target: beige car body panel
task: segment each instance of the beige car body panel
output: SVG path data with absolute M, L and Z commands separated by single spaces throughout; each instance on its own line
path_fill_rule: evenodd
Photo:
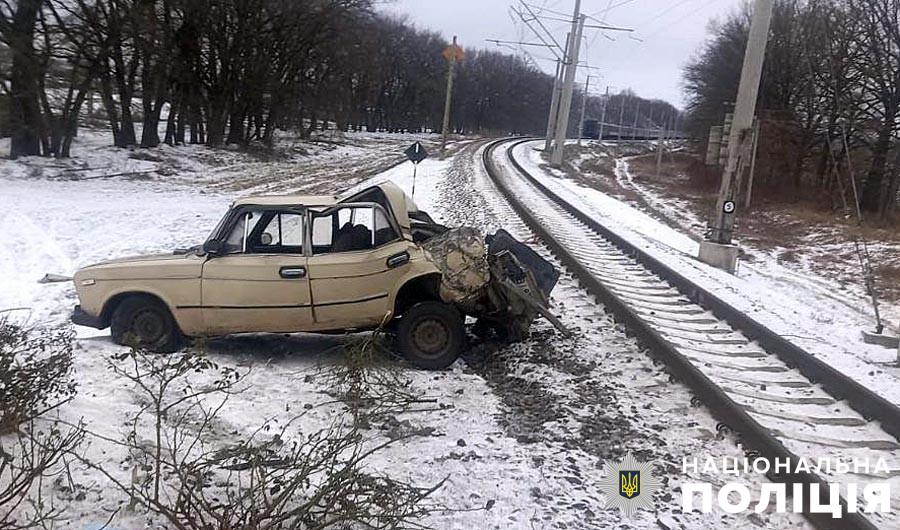
M 440 273 L 411 239 L 409 211 L 418 211 L 401 189 L 390 183 L 379 185 L 389 204 L 402 237 L 373 249 L 315 254 L 307 247 L 303 253 L 256 253 L 209 256 L 195 254 L 153 256 L 115 260 L 83 268 L 76 273 L 74 281 L 82 310 L 92 317 L 101 318 L 108 303 L 118 296 L 131 293 L 145 293 L 155 296 L 167 305 L 182 331 L 189 336 L 216 336 L 246 332 L 308 332 L 374 328 L 392 318 L 397 293 L 409 280 Z M 337 197 L 292 195 L 240 198 L 231 207 L 309 208 L 317 211 L 336 205 Z M 405 254 L 409 257 L 406 262 L 391 268 L 388 259 Z M 296 274 L 287 278 L 281 273 L 285 269 Z M 306 243 L 312 241 L 307 225 Z
M 309 275 L 311 287 L 315 328 L 319 330 L 376 327 L 393 316 L 394 301 L 399 288 L 411 279 L 424 275 L 436 273 L 436 268 L 424 258 L 423 252 L 413 243 L 405 240 L 399 240 L 372 250 L 318 255 L 309 258 Z M 410 255 L 409 263 L 395 268 L 389 268 L 386 263 L 388 258 L 406 252 Z
M 125 258 L 86 267 L 78 271 L 73 278 L 82 309 L 90 315 L 99 316 L 108 302 L 118 296 L 133 293 L 146 293 L 156 296 L 168 306 L 182 330 L 190 335 L 203 329 L 202 314 L 198 306 L 201 294 L 201 273 L 205 258 L 194 255 L 177 256 L 173 255 L 161 255 L 135 258 Z M 93 284 L 85 285 L 89 281 Z
M 214 335 L 245 332 L 290 332 L 306 328 L 312 324 L 312 314 L 309 284 L 306 278 L 288 279 L 280 277 L 279 272 L 282 268 L 306 268 L 306 256 L 293 254 L 249 255 L 236 254 L 207 259 L 203 265 L 201 296 L 203 319 L 205 326 L 204 335 Z

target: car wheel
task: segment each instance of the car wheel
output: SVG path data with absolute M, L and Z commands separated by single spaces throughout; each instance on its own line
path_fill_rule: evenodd
M 453 306 L 439 302 L 431 301 L 415 304 L 401 316 L 397 330 L 397 337 L 399 348 L 409 361 L 423 369 L 438 370 L 447 368 L 457 359 L 464 349 L 465 341 L 464 321 L 461 315 Z
M 117 306 L 113 313 L 110 324 L 113 341 L 118 344 L 145 348 L 151 351 L 161 353 L 170 353 L 178 350 L 183 345 L 183 337 L 175 321 L 167 307 L 156 299 L 144 296 L 133 296 L 125 299 Z

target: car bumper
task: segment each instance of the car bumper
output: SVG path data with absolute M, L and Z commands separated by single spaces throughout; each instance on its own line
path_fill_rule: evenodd
M 75 324 L 83 326 L 92 327 L 98 329 L 102 329 L 107 327 L 99 316 L 91 315 L 83 310 L 80 305 L 76 305 L 70 320 Z

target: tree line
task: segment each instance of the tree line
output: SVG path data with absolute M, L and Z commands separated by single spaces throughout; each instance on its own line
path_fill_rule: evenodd
M 341 130 L 417 131 L 440 130 L 448 65 L 441 53 L 448 43 L 440 34 L 415 28 L 404 20 L 379 14 L 368 0 L 0 0 L 0 131 L 11 137 L 11 155 L 70 156 L 71 143 L 97 96 L 104 126 L 109 128 L 113 145 L 120 147 L 199 143 L 215 146 L 255 142 L 272 143 L 277 130 L 293 130 L 306 137 L 326 123 Z M 470 52 L 457 69 L 452 127 L 458 133 L 540 133 L 545 127 L 553 79 L 517 57 L 489 51 Z
M 795 199 L 813 197 L 837 207 L 853 207 L 855 184 L 861 209 L 885 220 L 897 210 L 900 181 L 900 0 L 778 0 L 775 5 L 758 106 L 761 121 L 756 189 L 773 194 L 787 194 Z M 697 139 L 706 140 L 710 126 L 721 125 L 737 92 L 750 21 L 749 6 L 714 26 L 710 39 L 684 69 L 684 82 L 688 99 L 689 129 Z

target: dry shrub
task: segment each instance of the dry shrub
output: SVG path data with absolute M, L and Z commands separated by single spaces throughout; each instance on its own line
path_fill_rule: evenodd
M 245 374 L 216 364 L 203 355 L 191 352 L 161 357 L 134 348 L 109 360 L 113 373 L 133 383 L 141 407 L 129 421 L 133 428 L 119 444 L 130 452 L 133 469 L 131 480 L 125 480 L 100 465 L 81 459 L 105 475 L 131 498 L 130 509 L 144 509 L 164 519 L 169 527 L 184 530 L 274 530 L 328 528 L 392 528 L 419 527 L 415 521 L 437 509 L 425 501 L 444 481 L 425 489 L 367 471 L 371 457 L 393 441 L 375 444 L 366 441 L 355 418 L 345 421 L 339 418 L 326 428 L 303 433 L 303 418 L 312 411 L 306 410 L 275 429 L 272 422 L 264 421 L 256 432 L 243 437 L 219 428 L 221 411 L 231 395 L 241 392 Z M 365 371 L 358 357 L 337 377 L 354 403 L 360 404 L 391 395 L 369 390 L 369 383 L 381 384 L 382 379 L 354 376 Z M 201 374 L 206 383 L 199 385 L 191 382 L 190 374 Z M 370 343 L 356 352 L 363 356 L 371 352 Z
M 409 411 L 417 404 L 435 403 L 435 400 L 426 398 L 419 392 L 413 390 L 411 379 L 405 375 L 401 367 L 393 356 L 384 334 L 377 332 L 368 337 L 357 340 L 344 347 L 344 351 L 339 362 L 335 365 L 322 368 L 325 383 L 333 397 L 346 405 L 354 420 L 354 426 L 365 429 L 396 414 Z
M 70 399 L 75 393 L 75 383 L 68 378 L 72 363 L 72 335 L 70 330 L 34 330 L 14 324 L 6 318 L 0 318 L 0 435 L 15 431 L 19 425 L 30 420 Z
M 45 484 L 51 477 L 65 473 L 66 467 L 60 463 L 82 440 L 83 432 L 80 426 L 63 430 L 59 423 L 40 417 L 72 398 L 75 393 L 75 383 L 68 378 L 72 363 L 71 331 L 36 330 L 22 327 L 3 317 L 0 321 L 0 530 L 50 527 L 63 511 L 54 506 L 52 500 L 45 500 Z

